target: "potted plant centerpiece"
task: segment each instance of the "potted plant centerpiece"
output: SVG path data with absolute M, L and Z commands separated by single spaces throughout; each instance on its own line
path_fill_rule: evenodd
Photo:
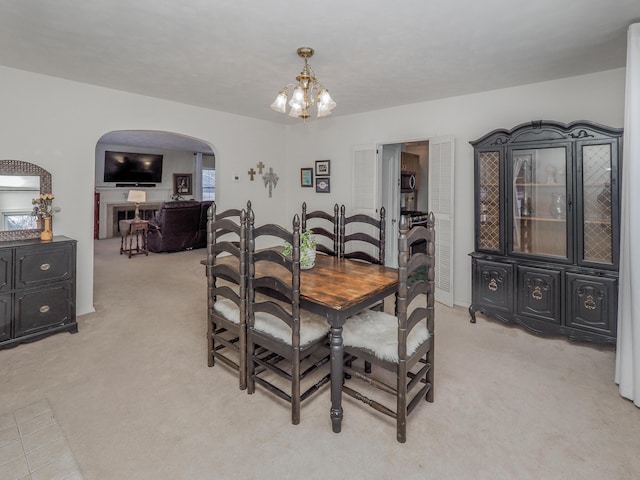
M 316 249 L 316 240 L 312 230 L 309 229 L 300 233 L 300 267 L 303 271 L 311 268 L 315 265 Z M 292 245 L 287 242 L 284 243 L 283 254 L 289 258 L 292 254 Z

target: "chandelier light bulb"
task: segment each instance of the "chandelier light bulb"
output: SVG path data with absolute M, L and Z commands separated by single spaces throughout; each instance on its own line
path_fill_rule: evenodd
M 286 106 L 288 95 L 286 89 L 282 89 L 274 101 L 271 105 L 271 108 L 281 113 L 286 113 Z
M 331 97 L 327 89 L 317 81 L 314 71 L 308 64 L 308 59 L 313 55 L 314 51 L 311 47 L 302 47 L 297 50 L 298 55 L 304 59 L 304 67 L 300 73 L 296 78 L 296 84 L 290 84 L 280 91 L 271 106 L 272 109 L 281 113 L 286 113 L 286 105 L 290 106 L 289 116 L 296 118 L 302 118 L 305 122 L 310 115 L 309 110 L 315 103 L 317 106 L 317 117 L 323 117 L 329 115 L 332 109 L 336 107 L 336 103 Z M 290 94 L 290 86 L 292 90 Z

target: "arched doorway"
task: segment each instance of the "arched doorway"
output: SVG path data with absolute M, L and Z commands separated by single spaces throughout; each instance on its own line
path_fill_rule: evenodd
M 154 207 L 175 197 L 202 199 L 203 193 L 211 199 L 212 180 L 215 185 L 215 154 L 213 146 L 204 140 L 173 132 L 146 130 L 122 130 L 107 132 L 97 141 L 95 155 L 95 180 L 94 239 L 112 238 L 117 232 L 117 210 L 127 208 L 127 194 L 131 188 L 144 190 L 146 194 L 147 211 L 152 212 Z M 144 164 L 147 160 L 144 155 L 162 156 L 155 168 L 155 177 L 140 177 L 125 171 L 119 177 L 105 176 L 105 160 L 108 152 L 131 153 L 130 157 L 135 161 Z M 191 179 L 188 191 L 176 191 L 174 184 L 175 179 L 185 179 Z M 150 178 L 156 181 L 140 182 L 140 178 Z

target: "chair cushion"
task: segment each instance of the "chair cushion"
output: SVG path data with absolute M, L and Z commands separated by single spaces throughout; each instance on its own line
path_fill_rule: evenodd
M 343 345 L 370 350 L 374 355 L 382 360 L 398 363 L 398 321 L 397 317 L 383 312 L 367 310 L 348 319 L 343 328 Z M 425 322 L 420 322 L 409 334 L 407 340 L 407 355 L 409 356 L 415 352 L 419 346 L 429 338 L 430 334 L 426 327 Z
M 303 347 L 327 335 L 329 330 L 329 326 L 325 318 L 300 309 L 300 346 Z M 265 312 L 255 312 L 254 329 L 267 334 L 289 345 L 292 345 L 292 334 L 291 330 L 283 321 L 272 315 Z
M 228 299 L 223 299 L 215 302 L 214 305 L 214 309 L 225 317 L 225 318 L 234 323 L 239 324 L 240 310 L 238 306 L 232 300 Z

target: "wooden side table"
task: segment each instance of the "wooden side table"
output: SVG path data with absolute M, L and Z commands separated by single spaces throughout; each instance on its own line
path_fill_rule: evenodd
M 121 237 L 121 241 L 120 254 L 127 253 L 129 258 L 135 255 L 143 253 L 148 257 L 147 231 L 148 233 L 149 222 L 145 220 L 119 220 L 119 226 Z M 134 249 L 133 245 L 133 240 L 135 236 L 136 245 Z M 140 237 L 142 237 L 142 242 L 140 242 Z

